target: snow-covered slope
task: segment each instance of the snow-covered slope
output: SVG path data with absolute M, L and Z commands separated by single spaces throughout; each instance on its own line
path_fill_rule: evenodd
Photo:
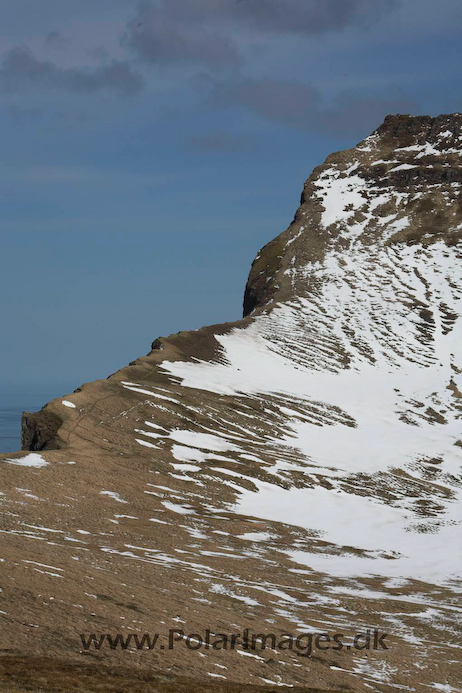
M 376 574 L 448 583 L 461 577 L 462 559 L 461 447 L 462 443 L 462 247 L 456 241 L 462 230 L 460 160 L 462 145 L 461 116 L 427 121 L 405 148 L 399 140 L 390 148 L 389 133 L 404 120 L 391 118 L 353 151 L 334 156 L 308 181 L 307 192 L 294 229 L 286 233 L 284 250 L 294 248 L 287 267 L 266 278 L 276 284 L 269 308 L 258 314 L 250 325 L 217 338 L 223 349 L 223 363 L 166 363 L 162 366 L 186 387 L 237 396 L 279 396 L 281 417 L 287 424 L 286 435 L 274 439 L 301 455 L 307 486 L 288 490 L 260 484 L 237 503 L 238 511 L 319 531 L 337 546 L 352 546 L 366 553 L 343 560 L 295 552 L 297 561 L 340 575 Z M 322 258 L 300 263 L 300 249 L 314 234 L 322 237 Z M 317 483 L 318 476 L 329 482 L 329 490 Z M 358 521 L 368 527 L 367 533 L 357 532 Z M 406 140 L 415 121 L 409 117 Z M 404 180 L 394 178 L 395 172 L 406 172 Z M 313 225 L 314 214 L 321 218 Z
M 57 644 L 56 633 L 68 635 L 77 626 L 87 632 L 121 630 L 121 619 L 135 631 L 153 630 L 152 622 L 201 634 L 207 628 L 230 633 L 248 626 L 256 632 L 355 632 L 374 627 L 389 633 L 390 649 L 385 652 L 318 651 L 304 668 L 294 652 L 248 653 L 169 653 L 155 662 L 158 669 L 187 668 L 197 679 L 212 674 L 243 683 L 314 686 L 324 690 L 457 690 L 462 554 L 462 243 L 462 115 L 431 118 L 391 117 L 357 148 L 332 155 L 307 179 L 300 207 L 291 226 L 257 255 L 245 290 L 245 320 L 156 340 L 151 353 L 106 380 L 90 384 L 24 420 L 24 444 L 44 461 L 33 470 L 18 467 L 19 455 L 1 466 L 7 478 L 5 529 L 16 621 L 32 618 L 42 630 L 40 643 L 25 629 L 21 635 L 28 648 L 54 647 L 58 655 L 72 657 L 72 648 Z M 51 629 L 48 609 L 31 601 L 35 595 L 49 593 L 62 601 Z M 28 594 L 17 589 L 25 574 Z M 37 544 L 45 557 L 37 563 Z
M 344 576 L 373 575 L 410 578 L 446 584 L 459 579 L 462 555 L 461 449 L 462 321 L 446 321 L 446 315 L 460 313 L 461 291 L 453 283 L 460 269 L 460 252 L 440 242 L 425 250 L 418 246 L 380 250 L 372 260 L 368 251 L 354 252 L 345 264 L 331 255 L 324 266 L 308 272 L 321 283 L 314 296 L 278 305 L 266 315 L 259 315 L 249 326 L 218 338 L 223 348 L 223 363 L 164 363 L 162 368 L 180 379 L 182 386 L 240 397 L 277 397 L 280 419 L 287 426 L 283 436 L 279 433 L 266 445 L 283 445 L 297 457 L 295 465 L 305 477 L 304 487 L 285 488 L 262 481 L 238 500 L 237 512 L 286 523 L 321 532 L 324 539 L 338 547 L 354 547 L 363 553 L 342 557 L 296 552 L 296 560 L 310 567 Z M 423 321 L 418 314 L 424 310 L 432 311 L 432 321 Z M 277 462 L 268 472 L 285 478 Z M 256 440 L 250 452 L 258 456 L 262 441 Z M 417 311 L 409 309 L 411 303 L 418 303 Z M 319 485 L 320 477 L 329 486 Z M 358 523 L 368 531 L 358 531 Z

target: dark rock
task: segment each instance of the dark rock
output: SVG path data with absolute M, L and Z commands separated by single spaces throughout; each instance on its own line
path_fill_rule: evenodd
M 44 409 L 35 413 L 24 412 L 22 416 L 22 426 L 21 430 L 22 450 L 36 451 L 60 449 L 60 445 L 56 435 L 63 422 L 57 415 Z

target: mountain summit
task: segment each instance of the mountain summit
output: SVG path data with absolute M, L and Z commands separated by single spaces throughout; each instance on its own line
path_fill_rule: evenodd
M 314 647 L 309 659 L 290 647 L 259 651 L 188 648 L 119 651 L 101 647 L 97 661 L 201 681 L 202 690 L 228 690 L 227 683 L 298 687 L 304 691 L 456 690 L 461 641 L 456 629 L 462 560 L 462 308 L 461 260 L 462 256 L 462 114 L 436 117 L 388 116 L 380 127 L 355 148 L 330 155 L 308 178 L 292 225 L 256 255 L 245 291 L 243 320 L 156 339 L 151 352 L 103 381 L 86 384 L 35 414 L 23 414 L 23 452 L 0 458 L 4 480 L 3 563 L 7 642 L 30 657 L 46 655 L 78 666 L 85 659 L 78 633 L 159 633 L 162 644 L 173 627 L 190 634 L 239 632 L 342 635 L 344 640 L 375 629 L 387 634 L 388 649 Z
M 388 116 L 378 130 L 355 148 L 330 155 L 322 166 L 317 167 L 305 183 L 300 206 L 290 227 L 262 250 L 253 263 L 244 298 L 244 315 L 251 313 L 255 308 L 267 305 L 270 300 L 283 301 L 294 295 L 305 294 L 307 289 L 306 267 L 324 265 L 327 258 L 335 254 L 346 255 L 360 251 L 373 253 L 383 246 L 392 247 L 420 242 L 424 247 L 441 240 L 449 245 L 459 242 L 462 234 L 462 200 L 461 196 L 462 172 L 460 161 L 462 142 L 462 114 L 431 117 Z

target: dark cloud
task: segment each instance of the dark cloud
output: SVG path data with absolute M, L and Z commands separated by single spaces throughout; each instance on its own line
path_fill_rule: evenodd
M 238 64 L 240 60 L 238 49 L 222 25 L 212 27 L 207 23 L 197 22 L 197 16 L 186 3 L 178 0 L 170 0 L 155 7 L 145 2 L 139 8 L 138 14 L 128 26 L 121 43 L 133 50 L 140 58 L 148 62 L 160 64 L 172 64 L 191 63 L 200 64 L 212 68 Z M 197 0 L 193 0 L 193 4 L 197 4 Z
M 294 34 L 312 36 L 334 31 L 341 31 L 350 26 L 367 24 L 399 6 L 399 0 L 159 0 L 155 3 L 142 1 L 135 17 L 129 24 L 122 42 L 134 51 L 142 60 L 160 64 L 195 63 L 214 68 L 238 64 L 240 60 L 239 37 L 250 34 Z
M 203 135 L 194 135 L 189 138 L 190 145 L 195 149 L 208 152 L 223 153 L 227 154 L 246 151 L 253 147 L 253 142 L 251 137 L 247 135 L 234 133 L 223 131 L 214 131 Z
M 328 134 L 337 133 L 349 135 L 359 133 L 369 133 L 381 123 L 386 115 L 393 113 L 409 113 L 414 114 L 420 111 L 419 104 L 413 99 L 404 95 L 396 93 L 392 90 L 382 96 L 370 96 L 359 93 L 353 89 L 341 93 L 335 100 L 333 107 L 321 111 L 316 115 L 313 124 L 318 131 Z
M 0 88 L 7 92 L 14 92 L 32 89 L 45 89 L 60 90 L 78 93 L 92 93 L 106 90 L 130 94 L 139 91 L 143 85 L 143 79 L 132 68 L 128 62 L 120 62 L 114 61 L 110 64 L 92 68 L 62 68 L 50 61 L 42 61 L 37 59 L 29 49 L 22 47 L 18 47 L 9 51 L 5 56 L 0 68 Z
M 45 46 L 55 48 L 60 50 L 65 48 L 71 43 L 70 39 L 65 38 L 60 32 L 56 31 L 51 31 L 45 39 Z
M 212 93 L 212 102 L 220 106 L 242 106 L 250 109 L 266 119 L 298 127 L 304 128 L 319 108 L 320 96 L 317 90 L 305 85 L 294 82 L 268 79 L 258 81 L 245 79 L 235 82 L 224 82 L 216 86 Z
M 232 0 L 228 0 L 229 14 L 243 23 L 249 23 L 257 29 L 281 33 L 287 32 L 308 35 L 322 34 L 333 31 L 340 31 L 352 25 L 365 25 L 399 6 L 399 0 L 283 0 L 242 0 L 236 3 Z M 199 5 L 207 4 L 198 0 Z M 215 4 L 221 4 L 219 0 Z
M 398 93 L 389 92 L 379 97 L 375 96 L 365 95 L 355 90 L 340 92 L 332 106 L 325 106 L 319 91 L 309 85 L 288 81 L 266 79 L 260 80 L 244 80 L 220 83 L 213 88 L 211 99 L 214 105 L 222 107 L 240 107 L 248 109 L 267 120 L 298 128 L 327 134 L 352 135 L 370 132 L 388 113 L 399 112 L 414 112 L 418 110 L 418 104 L 413 100 Z

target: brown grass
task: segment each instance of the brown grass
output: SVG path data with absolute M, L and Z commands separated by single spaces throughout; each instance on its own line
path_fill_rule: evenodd
M 42 693 L 161 693 L 280 693 L 280 689 L 266 686 L 247 685 L 180 678 L 170 674 L 137 672 L 132 669 L 113 668 L 93 663 L 84 663 L 80 664 L 61 662 L 52 659 L 3 656 L 0 659 L 0 690 L 10 693 L 23 693 L 27 692 Z M 329 691 L 309 688 L 291 688 L 292 693 L 329 693 Z M 348 690 L 345 686 L 338 690 Z

